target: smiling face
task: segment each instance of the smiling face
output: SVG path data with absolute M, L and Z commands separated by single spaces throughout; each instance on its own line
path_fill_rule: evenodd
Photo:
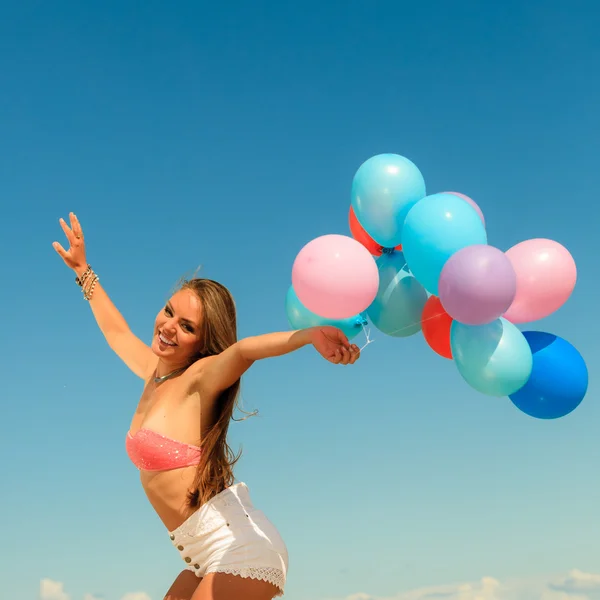
M 202 303 L 199 297 L 194 291 L 184 288 L 175 293 L 156 317 L 152 345 L 152 351 L 164 362 L 175 366 L 188 364 L 198 353 L 202 344 L 202 330 L 203 310 Z

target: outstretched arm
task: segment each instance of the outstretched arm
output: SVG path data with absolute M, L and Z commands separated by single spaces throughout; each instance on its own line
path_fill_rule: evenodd
M 220 354 L 200 361 L 198 369 L 198 385 L 204 391 L 215 396 L 235 383 L 255 361 L 287 354 L 310 344 L 327 360 L 335 364 L 353 364 L 359 358 L 360 352 L 357 346 L 350 343 L 341 330 L 330 326 L 320 326 L 301 330 L 266 334 L 242 339 Z
M 70 228 L 62 218 L 60 223 L 69 243 L 69 250 L 65 250 L 58 242 L 54 242 L 53 247 L 78 278 L 85 275 L 86 281 L 83 288 L 90 292 L 87 298 L 97 323 L 109 346 L 125 363 L 135 374 L 144 379 L 149 376 L 156 363 L 157 359 L 148 346 L 132 333 L 127 323 L 97 279 L 92 290 L 91 285 L 96 275 L 88 270 L 82 228 L 76 216 L 70 212 Z

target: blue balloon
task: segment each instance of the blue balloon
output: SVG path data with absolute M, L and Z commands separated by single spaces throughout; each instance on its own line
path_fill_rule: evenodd
M 483 394 L 501 397 L 513 394 L 525 385 L 531 374 L 533 361 L 531 349 L 524 336 L 518 328 L 507 320 L 500 318 L 488 324 L 476 326 L 462 324 L 456 321 L 452 323 L 450 335 L 452 354 L 459 372 L 469 385 Z
M 588 371 L 583 357 L 569 342 L 553 334 L 537 331 L 527 331 L 523 333 L 531 349 L 533 356 L 533 366 L 531 376 L 528 381 L 521 389 L 509 396 L 514 405 L 523 412 L 537 419 L 555 419 L 565 416 L 578 407 L 586 394 L 588 387 Z
M 407 337 L 421 331 L 421 317 L 423 309 L 428 297 L 426 291 L 409 270 L 404 256 L 402 252 L 395 251 L 390 253 L 384 253 L 376 260 L 379 271 L 379 286 L 377 296 L 367 310 L 367 314 L 370 320 L 376 328 L 385 334 L 396 337 Z
M 318 315 L 307 309 L 299 300 L 292 286 L 290 286 L 286 296 L 285 307 L 288 320 L 292 329 L 302 329 L 324 325 L 328 325 L 339 328 L 346 336 L 350 341 L 363 330 L 363 325 L 367 324 L 366 320 L 362 315 L 340 320 L 334 320 L 325 318 Z
M 487 244 L 487 236 L 485 228 L 476 210 L 461 198 L 449 193 L 439 193 L 422 198 L 409 212 L 405 222 L 402 237 L 403 252 L 414 275 L 428 291 L 438 296 L 438 281 L 446 261 L 456 252 L 465 247 L 477 244 Z
M 402 243 L 402 230 L 408 212 L 426 193 L 425 183 L 421 173 L 414 163 L 402 156 L 395 154 L 380 154 L 370 158 L 361 165 L 354 176 L 351 193 L 351 203 L 356 217 L 367 233 L 380 245 L 387 248 L 394 248 Z

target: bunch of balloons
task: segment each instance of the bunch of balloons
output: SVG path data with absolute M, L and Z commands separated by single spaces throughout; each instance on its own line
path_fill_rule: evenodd
M 577 274 L 576 264 L 567 249 L 553 239 L 529 239 L 504 252 L 488 243 L 484 214 L 472 199 L 455 191 L 427 195 L 423 176 L 413 161 L 396 154 L 379 154 L 368 159 L 358 168 L 352 183 L 349 225 L 352 237 L 327 234 L 308 243 L 297 256 L 292 269 L 292 285 L 287 294 L 286 309 L 291 326 L 298 328 L 322 324 L 338 326 L 352 339 L 369 320 L 383 334 L 403 338 L 422 331 L 427 344 L 440 356 L 453 360 L 462 378 L 473 388 L 489 396 L 508 396 L 515 406 L 532 417 L 554 420 L 571 412 L 582 402 L 588 388 L 588 371 L 582 356 L 567 340 L 542 331 L 521 331 L 516 325 L 550 316 L 568 300 L 575 286 Z

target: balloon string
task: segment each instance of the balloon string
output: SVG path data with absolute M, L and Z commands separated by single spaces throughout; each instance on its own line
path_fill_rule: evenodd
M 420 319 L 422 320 L 417 321 L 398 329 L 388 333 L 387 335 L 393 336 L 392 335 L 394 334 L 410 328 L 419 323 L 423 323 L 439 317 L 442 316 L 447 313 L 443 312 L 442 313 L 436 314 L 433 315 L 425 319 Z
M 362 328 L 365 335 L 366 341 L 366 342 L 359 350 L 360 354 L 367 346 L 375 341 L 370 338 L 371 328 L 367 329 L 364 323 L 362 323 Z
M 406 329 L 410 328 L 419 323 L 423 323 L 447 314 L 448 313 L 443 312 L 436 314 L 431 316 L 412 323 L 403 327 L 386 334 L 391 336 L 396 333 L 400 332 Z M 366 343 L 361 347 L 359 351 L 362 352 L 369 345 L 375 341 L 370 337 L 371 329 L 367 329 L 364 323 L 361 323 L 362 328 L 366 339 Z

